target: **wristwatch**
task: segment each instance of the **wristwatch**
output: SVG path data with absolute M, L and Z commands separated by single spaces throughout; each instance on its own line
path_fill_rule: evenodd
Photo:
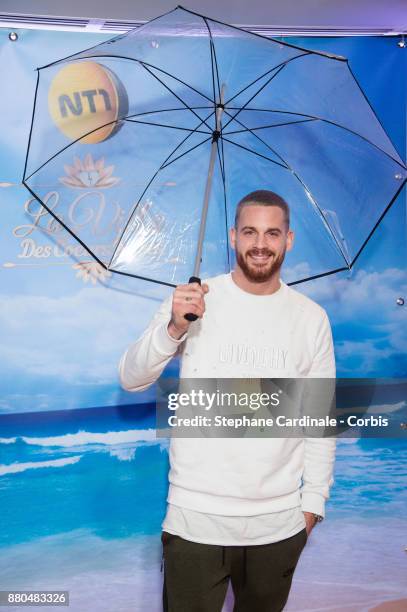
M 320 515 L 314 513 L 314 516 L 316 520 L 316 522 L 321 522 L 323 521 L 323 517 Z

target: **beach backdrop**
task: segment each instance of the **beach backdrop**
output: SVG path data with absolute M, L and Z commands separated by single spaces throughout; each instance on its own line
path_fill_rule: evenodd
M 102 272 L 30 197 L 21 184 L 31 119 L 37 67 L 108 39 L 108 35 L 19 30 L 17 42 L 11 42 L 5 29 L 0 32 L 0 75 L 3 86 L 0 101 L 0 196 L 1 200 L 0 289 L 1 366 L 0 391 L 0 590 L 69 590 L 71 611 L 148 612 L 161 610 L 160 531 L 165 509 L 168 462 L 168 440 L 155 438 L 154 388 L 137 395 L 121 390 L 117 374 L 118 360 L 129 343 L 139 336 L 170 289 L 138 280 L 119 278 Z M 286 610 L 293 612 L 342 611 L 365 612 L 385 602 L 381 610 L 406 609 L 400 601 L 407 596 L 406 510 L 407 450 L 405 439 L 346 439 L 339 440 L 334 485 L 325 521 L 314 530 L 300 561 Z M 407 307 L 396 303 L 399 297 L 407 298 L 406 257 L 406 189 L 399 194 L 352 271 L 320 279 L 295 287 L 320 303 L 327 310 L 333 329 L 338 376 L 376 378 L 381 385 L 407 376 Z M 400 156 L 406 157 L 406 50 L 398 47 L 395 38 L 289 38 L 293 44 L 345 56 Z M 86 159 L 83 172 L 100 172 L 110 160 Z M 392 402 L 406 402 L 389 394 L 374 409 L 391 410 Z M 165 374 L 176 376 L 178 365 L 173 361 Z M 232 610 L 231 592 L 224 609 Z M 61 168 L 61 178 L 70 176 L 66 168 Z M 86 189 L 78 185 L 78 197 Z

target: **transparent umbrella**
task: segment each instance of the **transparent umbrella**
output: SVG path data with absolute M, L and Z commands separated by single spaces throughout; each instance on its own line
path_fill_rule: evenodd
M 107 270 L 172 286 L 185 282 L 191 275 L 208 277 L 229 270 L 234 263 L 227 232 L 233 223 L 236 203 L 250 191 L 267 188 L 283 196 L 290 205 L 297 246 L 287 256 L 282 273 L 292 284 L 351 268 L 406 181 L 406 168 L 356 80 L 346 59 L 259 36 L 178 7 L 140 28 L 38 69 L 38 79 L 23 183 L 56 220 Z

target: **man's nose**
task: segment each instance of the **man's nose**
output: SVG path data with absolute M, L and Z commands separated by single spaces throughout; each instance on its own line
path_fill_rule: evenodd
M 255 246 L 260 249 L 262 248 L 266 248 L 267 244 L 265 235 L 260 233 L 258 233 L 256 237 Z

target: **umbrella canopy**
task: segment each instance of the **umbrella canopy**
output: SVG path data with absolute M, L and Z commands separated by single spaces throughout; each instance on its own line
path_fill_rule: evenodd
M 351 268 L 406 181 L 407 170 L 358 84 L 345 58 L 313 51 L 253 34 L 179 7 L 139 28 L 39 69 L 31 130 L 23 183 L 59 223 L 103 266 L 114 272 L 171 285 L 183 283 L 200 264 L 203 277 L 229 271 L 234 261 L 228 238 L 237 202 L 250 191 L 267 188 L 280 194 L 291 207 L 291 225 L 296 233 L 296 247 L 288 254 L 281 274 L 290 284 Z

